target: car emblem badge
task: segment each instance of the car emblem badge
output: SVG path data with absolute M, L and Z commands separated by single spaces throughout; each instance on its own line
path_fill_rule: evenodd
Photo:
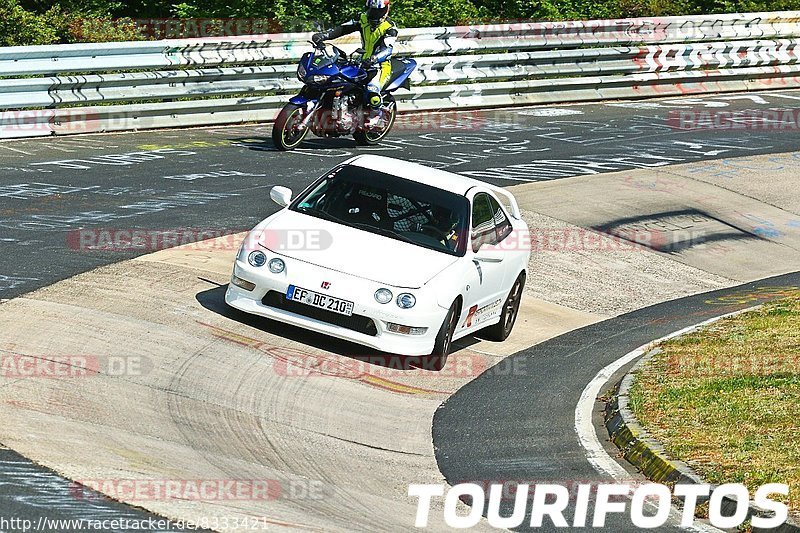
M 321 286 L 321 288 L 326 290 L 330 289 L 331 283 L 329 282 L 323 282 Z

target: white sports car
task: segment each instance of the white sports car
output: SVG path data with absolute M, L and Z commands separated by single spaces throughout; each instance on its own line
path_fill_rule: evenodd
M 227 303 L 236 309 L 395 354 L 426 357 L 425 368 L 443 369 L 452 341 L 479 331 L 490 340 L 505 341 L 516 321 L 527 272 L 530 246 L 523 246 L 528 230 L 513 196 L 504 189 L 458 175 L 386 157 L 368 155 L 356 157 L 331 170 L 296 197 L 285 187 L 273 187 L 270 197 L 284 208 L 251 230 L 236 258 L 233 276 L 225 297 Z M 297 246 L 275 236 L 290 234 L 315 235 L 314 239 L 291 239 Z

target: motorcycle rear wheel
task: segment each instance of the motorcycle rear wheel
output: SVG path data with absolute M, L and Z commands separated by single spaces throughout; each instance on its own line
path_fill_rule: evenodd
M 292 104 L 287 104 L 280 112 L 273 126 L 272 133 L 272 137 L 275 147 L 282 151 L 289 151 L 299 146 L 308 134 L 309 128 L 300 126 L 304 118 L 304 107 Z
M 389 108 L 389 115 L 387 125 L 379 131 L 356 131 L 353 135 L 358 145 L 365 146 L 373 146 L 378 144 L 386 137 L 393 127 L 397 113 L 397 107 L 394 98 L 390 93 L 384 96 L 385 106 Z

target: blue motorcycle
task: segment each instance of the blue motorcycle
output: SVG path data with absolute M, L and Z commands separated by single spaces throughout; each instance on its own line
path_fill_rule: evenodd
M 300 145 L 310 131 L 320 137 L 339 137 L 352 135 L 359 145 L 376 145 L 390 132 L 395 121 L 397 110 L 393 92 L 402 87 L 410 89 L 410 75 L 417 66 L 416 60 L 392 58 L 392 76 L 382 92 L 383 104 L 377 113 L 367 105 L 366 85 L 376 71 L 362 69 L 361 58 L 362 50 L 358 50 L 350 57 L 342 50 L 332 45 L 330 52 L 325 43 L 313 44 L 315 51 L 303 54 L 297 72 L 298 79 L 305 85 L 298 95 L 292 98 L 279 114 L 273 127 L 272 137 L 276 148 L 285 151 L 291 150 Z

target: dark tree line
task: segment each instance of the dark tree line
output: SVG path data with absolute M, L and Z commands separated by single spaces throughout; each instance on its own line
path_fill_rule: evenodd
M 186 0 L 0 0 L 0 46 L 142 39 L 164 37 L 156 31 L 142 31 L 142 19 L 221 19 L 218 30 L 224 34 L 224 19 L 256 19 L 260 25 L 274 31 L 299 31 L 327 27 L 355 16 L 361 8 L 360 0 Z M 800 0 L 393 0 L 391 16 L 401 27 L 435 26 L 506 20 L 566 20 L 765 11 L 800 9 Z

